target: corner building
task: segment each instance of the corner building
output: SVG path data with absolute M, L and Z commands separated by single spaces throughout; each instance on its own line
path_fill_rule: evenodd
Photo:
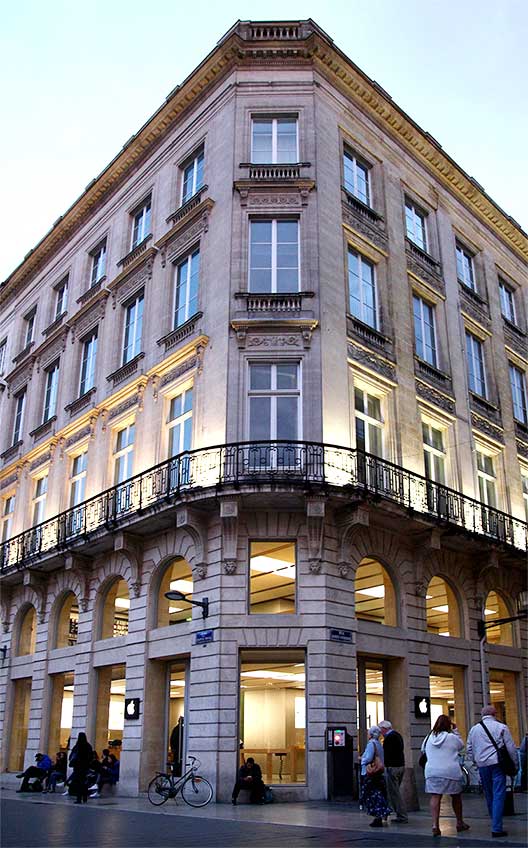
M 422 774 L 414 774 L 420 743 L 439 712 L 453 714 L 464 735 L 490 697 L 520 743 L 525 721 L 526 621 L 498 622 L 515 616 L 526 586 L 528 472 L 526 235 L 444 151 L 341 51 L 313 20 L 274 23 L 238 22 L 94 181 L 0 287 L 0 499 L 2 631 L 1 689 L 2 768 L 8 781 L 42 749 L 52 754 L 83 729 L 99 751 L 111 741 L 121 760 L 120 793 L 137 795 L 170 757 L 197 755 L 220 800 L 229 798 L 240 756 L 252 754 L 281 799 L 325 798 L 333 791 L 326 728 L 346 727 L 357 752 L 369 725 L 388 716 L 406 738 L 409 799 Z M 477 625 L 483 619 L 488 635 L 481 654 Z M 430 697 L 431 720 L 414 707 Z M 209 600 L 208 617 L 190 601 Z M 181 600 L 166 600 L 168 590 L 181 593 Z

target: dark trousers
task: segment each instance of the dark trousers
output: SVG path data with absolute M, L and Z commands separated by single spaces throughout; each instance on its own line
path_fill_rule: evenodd
M 35 766 L 31 766 L 26 769 L 20 789 L 20 792 L 29 791 L 29 779 L 33 777 L 40 779 L 43 782 L 47 774 L 46 770 L 41 769 Z
M 250 791 L 250 803 L 259 803 L 262 801 L 264 793 L 264 785 L 262 779 L 252 779 L 250 782 L 237 780 L 233 789 L 232 798 L 236 800 L 241 789 Z
M 76 795 L 77 801 L 86 803 L 88 798 L 88 784 L 87 777 L 88 773 L 87 770 L 78 770 L 74 769 L 73 775 L 72 786 Z

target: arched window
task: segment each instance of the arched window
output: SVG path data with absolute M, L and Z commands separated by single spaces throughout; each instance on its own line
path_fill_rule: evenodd
M 446 581 L 440 577 L 436 576 L 431 579 L 426 594 L 427 632 L 443 636 L 460 637 L 460 614 L 456 597 L 452 589 Z
M 29 606 L 22 620 L 19 634 L 17 655 L 20 656 L 34 654 L 36 643 L 36 612 L 34 606 Z
M 103 639 L 128 635 L 129 611 L 130 603 L 128 585 L 126 581 L 122 579 L 116 579 L 111 585 L 106 594 L 103 609 L 101 637 Z
M 56 648 L 61 648 L 73 646 L 77 643 L 79 610 L 76 596 L 73 592 L 69 592 L 64 599 L 57 619 Z
M 164 594 L 169 591 L 182 592 L 187 598 L 192 598 L 193 590 L 193 580 L 191 567 L 184 558 L 176 557 L 167 567 L 161 580 L 158 598 L 157 617 L 157 626 L 161 627 L 192 619 L 192 605 L 186 600 L 168 600 Z
M 356 615 L 358 619 L 370 621 L 392 626 L 396 626 L 398 622 L 395 591 L 392 581 L 384 567 L 376 559 L 364 558 L 358 567 L 355 580 L 355 603 Z
M 489 626 L 494 620 L 507 618 L 511 616 L 511 613 L 507 606 L 505 601 L 500 594 L 493 590 L 488 595 L 485 602 L 484 617 L 487 626 L 486 631 L 486 636 L 489 643 L 509 646 L 513 646 L 513 636 L 512 623 L 500 624 Z

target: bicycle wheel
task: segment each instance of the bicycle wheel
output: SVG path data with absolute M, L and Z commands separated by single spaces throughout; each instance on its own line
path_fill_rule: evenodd
M 181 793 L 184 800 L 187 804 L 193 807 L 201 807 L 207 805 L 213 797 L 213 790 L 211 784 L 204 778 L 197 775 L 193 775 L 182 785 Z
M 163 804 L 167 801 L 171 794 L 171 782 L 168 776 L 164 774 L 158 774 L 153 778 L 149 784 L 147 793 L 149 801 L 154 805 L 158 806 Z

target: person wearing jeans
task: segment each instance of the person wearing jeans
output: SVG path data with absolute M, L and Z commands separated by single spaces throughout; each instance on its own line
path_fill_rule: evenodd
M 472 727 L 468 736 L 466 752 L 466 756 L 474 761 L 478 768 L 487 804 L 489 814 L 492 821 L 492 837 L 504 837 L 508 835 L 503 828 L 503 814 L 506 791 L 506 775 L 498 764 L 497 746 L 505 746 L 513 761 L 517 762 L 517 751 L 509 728 L 504 724 L 496 720 L 496 709 L 491 704 L 484 707 L 481 713 L 483 720 Z

